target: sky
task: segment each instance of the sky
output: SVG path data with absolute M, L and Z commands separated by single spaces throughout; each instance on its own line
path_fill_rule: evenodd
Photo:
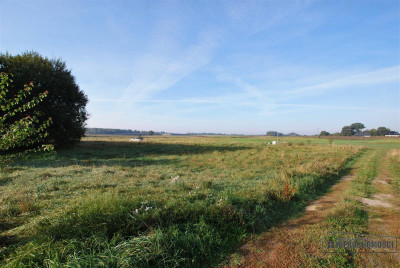
M 64 60 L 89 100 L 87 107 L 90 116 L 86 127 L 114 128 L 176 132 L 208 132 L 232 134 L 264 134 L 270 130 L 286 133 L 315 134 L 321 131 L 339 132 L 343 126 L 360 121 L 369 129 L 383 126 L 400 131 L 400 1 L 156 1 L 21 1 L 1 0 L 0 5 L 0 52 L 14 55 L 33 50 L 44 56 Z

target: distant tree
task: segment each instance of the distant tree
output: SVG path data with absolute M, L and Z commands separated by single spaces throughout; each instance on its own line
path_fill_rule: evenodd
M 321 131 L 320 134 L 320 136 L 328 136 L 331 134 L 329 132 L 325 131 Z
M 372 136 L 377 136 L 377 130 L 375 129 L 370 129 L 372 130 L 368 130 L 365 132 L 369 132 L 371 135 Z
M 47 96 L 48 92 L 46 91 L 36 96 L 30 96 L 32 92 L 33 84 L 31 83 L 18 90 L 14 90 L 14 94 L 9 94 L 9 88 L 12 81 L 6 73 L 0 73 L 0 161 L 0 169 L 13 161 L 16 157 L 25 156 L 29 153 L 41 151 L 49 151 L 53 149 L 53 145 L 43 144 L 43 140 L 48 134 L 46 130 L 52 122 L 51 118 L 40 122 L 39 118 L 40 112 L 36 111 L 36 107 Z M 25 115 L 20 117 L 21 113 Z
M 26 81 L 32 81 L 35 86 L 32 90 L 32 94 L 36 96 L 47 90 L 48 94 L 46 98 L 34 108 L 39 112 L 38 121 L 44 121 L 51 117 L 53 122 L 48 129 L 49 134 L 45 140 L 60 147 L 71 145 L 80 140 L 83 136 L 85 131 L 84 127 L 88 114 L 85 108 L 88 101 L 87 97 L 79 88 L 71 71 L 67 69 L 65 62 L 60 59 L 49 59 L 40 55 L 35 52 L 27 52 L 20 55 L 0 54 L 0 72 L 12 73 L 14 82 L 9 94 L 14 94 L 19 88 L 23 88 Z M 18 119 L 25 118 L 28 113 L 22 112 Z
M 365 128 L 364 124 L 360 123 L 354 123 L 350 125 L 350 127 L 353 131 L 354 134 L 354 132 L 357 133 L 361 130 Z
M 284 136 L 284 134 L 276 131 L 268 131 L 266 134 L 266 136 Z
M 389 128 L 383 127 L 378 127 L 377 130 L 377 136 L 384 136 L 388 134 L 391 130 Z
M 86 128 L 85 130 L 85 134 L 91 135 L 92 134 L 97 135 L 101 134 L 106 135 L 133 135 L 134 133 L 132 130 L 128 129 L 119 129 L 101 128 Z
M 152 130 L 148 131 L 148 135 L 154 135 L 154 131 L 150 131 Z
M 352 128 L 350 127 L 352 126 L 345 126 L 342 128 L 341 135 L 342 136 L 352 136 L 354 133 Z

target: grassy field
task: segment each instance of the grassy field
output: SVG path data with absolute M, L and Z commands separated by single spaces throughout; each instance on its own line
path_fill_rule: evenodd
M 399 207 L 400 203 L 398 183 L 400 163 L 399 150 L 393 149 L 389 150 L 366 150 L 352 163 L 350 173 L 342 178 L 329 192 L 309 205 L 304 213 L 272 228 L 248 241 L 238 250 L 233 253 L 227 261 L 229 267 L 346 267 L 350 268 L 363 267 L 399 267 L 400 254 L 394 252 L 377 254 L 370 251 L 382 252 L 382 249 L 329 249 L 326 244 L 328 240 L 337 241 L 344 237 L 354 239 L 362 234 L 372 237 L 383 236 L 399 237 L 400 233 L 399 225 L 400 219 Z
M 217 265 L 250 236 L 264 231 L 280 222 L 300 214 L 309 202 L 321 195 L 344 174 L 349 170 L 353 160 L 368 150 L 376 150 L 400 148 L 400 139 L 361 139 L 353 140 L 313 138 L 279 138 L 280 143 L 275 146 L 267 144 L 277 138 L 255 137 L 148 137 L 141 143 L 128 143 L 129 137 L 87 137 L 75 148 L 59 151 L 44 159 L 36 159 L 17 163 L 10 169 L 0 174 L 0 267 L 57 267 L 66 265 L 72 267 L 204 267 Z M 397 175 L 397 151 L 393 151 L 392 172 Z

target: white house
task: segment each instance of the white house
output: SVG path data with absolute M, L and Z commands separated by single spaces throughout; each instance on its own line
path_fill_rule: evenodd
M 140 138 L 133 138 L 128 141 L 139 142 L 140 142 L 144 139 Z
M 384 136 L 387 137 L 400 137 L 400 134 L 398 132 L 394 131 L 390 131 L 387 135 Z

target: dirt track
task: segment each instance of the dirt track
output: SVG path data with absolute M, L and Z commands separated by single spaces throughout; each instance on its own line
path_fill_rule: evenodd
M 354 166 L 350 174 L 344 177 L 324 196 L 309 204 L 302 216 L 288 221 L 270 230 L 266 233 L 242 246 L 237 253 L 231 256 L 228 267 L 327 267 L 324 263 L 319 261 L 329 258 L 328 253 L 323 253 L 318 240 L 330 230 L 326 223 L 328 215 L 343 203 L 344 192 L 351 188 L 351 182 L 364 158 L 361 158 Z M 368 225 L 368 234 L 400 237 L 400 198 L 391 184 L 391 179 L 387 170 L 386 156 L 379 163 L 378 175 L 372 184 L 375 193 L 369 198 L 353 197 L 362 203 L 363 208 L 369 214 Z M 353 256 L 354 260 L 353 267 L 400 267 L 400 260 L 399 253 L 393 254 L 374 254 L 358 253 Z

